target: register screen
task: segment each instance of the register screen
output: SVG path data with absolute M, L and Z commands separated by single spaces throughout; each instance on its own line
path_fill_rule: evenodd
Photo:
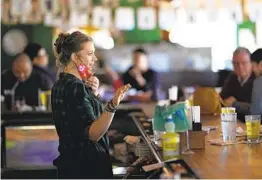
M 6 164 L 8 168 L 20 168 L 51 167 L 53 166 L 52 162 L 59 154 L 57 149 L 58 147 L 58 137 L 54 126 L 22 126 L 18 127 L 6 127 Z

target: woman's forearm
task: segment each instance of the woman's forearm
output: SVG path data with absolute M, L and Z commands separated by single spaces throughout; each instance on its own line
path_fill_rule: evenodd
M 105 110 L 99 118 L 92 123 L 90 127 L 86 129 L 86 133 L 88 134 L 90 139 L 94 141 L 99 141 L 104 134 L 105 134 L 109 127 L 113 119 L 115 111 L 116 111 L 117 107 L 122 99 L 123 99 L 124 95 L 131 86 L 130 87 L 130 83 L 119 88 L 115 93 L 115 95 L 113 99 L 106 105 Z
M 107 131 L 113 119 L 114 115 L 115 114 L 107 111 L 104 111 L 98 119 L 94 121 L 89 129 L 89 132 L 86 132 L 89 134 L 89 138 L 94 141 L 99 141 L 101 138 Z

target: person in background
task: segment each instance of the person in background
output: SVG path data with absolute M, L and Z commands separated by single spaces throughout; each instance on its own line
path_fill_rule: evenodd
M 41 90 L 46 91 L 44 90 L 49 90 L 53 87 L 52 86 L 46 79 L 42 77 L 34 70 L 33 71 L 32 63 L 29 57 L 24 53 L 17 55 L 12 63 L 12 68 L 13 69 L 4 71 L 1 76 L 1 95 L 6 96 L 7 96 L 6 91 L 11 89 L 14 91 L 15 95 L 15 100 L 19 100 L 20 101 L 24 100 L 27 105 L 34 106 L 38 106 L 39 104 L 38 95 L 38 91 Z M 8 109 L 10 110 L 12 105 L 11 104 L 11 99 L 6 99 L 5 103 Z
M 253 54 L 252 52 L 251 58 L 252 62 L 253 70 L 257 78 L 255 80 L 253 84 L 252 98 L 251 103 L 250 113 L 253 114 L 262 115 L 262 49 L 260 48 L 261 49 L 257 49 Z
M 141 91 L 141 93 L 137 93 L 136 95 L 130 96 L 127 98 L 130 100 L 135 100 L 143 102 L 155 100 L 158 100 L 157 93 L 159 86 L 158 73 L 153 70 L 149 68 L 148 64 L 147 55 L 148 55 L 146 51 L 142 48 L 138 48 L 133 51 L 133 66 L 130 67 L 123 75 L 123 80 L 124 84 L 125 84 L 129 83 L 132 87 L 138 91 Z
M 230 107 L 234 107 L 236 108 L 236 112 L 240 114 L 244 114 L 246 112 L 241 112 L 241 108 L 239 108 L 239 105 L 243 103 L 250 103 L 251 101 L 251 95 L 252 91 L 253 83 L 255 76 L 252 72 L 252 66 L 250 58 L 250 54 L 249 50 L 243 47 L 239 47 L 234 51 L 233 56 L 233 61 L 232 61 L 234 69 L 234 72 L 229 75 L 224 84 L 221 91 L 220 96 L 223 102 L 223 105 Z
M 90 37 L 78 31 L 68 34 L 61 33 L 58 37 L 55 42 L 56 53 L 58 54 L 58 64 L 63 67 L 63 71 L 58 79 L 52 89 L 51 97 L 53 118 L 55 123 L 56 130 L 59 137 L 59 145 L 58 149 L 60 154 L 59 157 L 54 160 L 54 164 L 57 168 L 58 178 L 67 179 L 98 179 L 113 178 L 112 165 L 110 158 L 108 140 L 106 133 L 112 122 L 117 107 L 130 87 L 129 83 L 116 91 L 112 100 L 104 107 L 98 93 L 99 81 L 90 71 L 92 71 L 97 60 L 95 53 L 95 49 L 93 41 Z M 88 70 L 83 73 L 83 69 Z
M 34 70 L 40 74 L 41 76 L 45 76 L 45 78 L 50 80 L 51 82 L 49 83 L 54 83 L 56 80 L 56 73 L 52 71 L 52 70 L 48 68 L 49 60 L 48 55 L 45 48 L 40 45 L 41 44 L 34 43 L 30 43 L 25 47 L 24 52 L 25 53 L 29 56 L 33 64 L 33 66 Z
M 251 58 L 253 70 L 256 76 L 256 79 L 254 80 L 251 98 L 251 102 L 250 104 L 246 103 L 239 104 L 239 107 L 237 108 L 241 109 L 241 112 L 245 112 L 245 114 L 258 115 L 262 115 L 262 49 L 257 49 L 256 51 L 251 54 Z

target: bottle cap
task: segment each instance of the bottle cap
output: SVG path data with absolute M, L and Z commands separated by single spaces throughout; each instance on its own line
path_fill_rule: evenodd
M 170 114 L 167 118 L 167 122 L 173 122 L 172 114 L 171 116 Z

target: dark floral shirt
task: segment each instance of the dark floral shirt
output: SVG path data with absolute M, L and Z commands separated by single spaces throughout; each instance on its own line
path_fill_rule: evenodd
M 103 110 L 102 102 L 92 93 L 91 89 L 87 88 L 84 83 L 74 76 L 66 73 L 61 73 L 59 79 L 55 84 L 52 90 L 52 105 L 53 117 L 59 138 L 59 144 L 58 151 L 60 152 L 60 156 L 54 161 L 54 165 L 58 167 L 81 167 L 86 173 L 86 178 L 90 177 L 93 178 L 112 178 L 112 165 L 110 159 L 108 142 L 106 136 L 102 137 L 98 142 L 91 141 L 88 136 L 89 129 L 91 125 L 101 114 Z

